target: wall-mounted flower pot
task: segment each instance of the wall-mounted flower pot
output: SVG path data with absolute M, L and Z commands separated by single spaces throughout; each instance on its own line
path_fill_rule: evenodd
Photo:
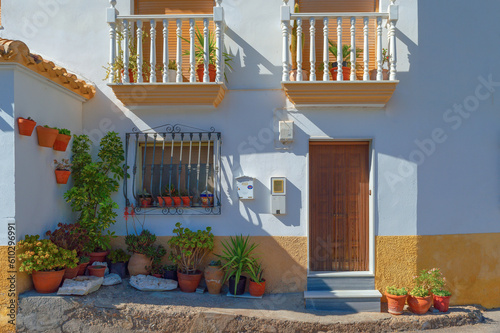
M 55 172 L 57 185 L 58 184 L 67 184 L 71 171 L 63 170 L 57 170 L 56 168 Z
M 18 124 L 19 132 L 20 135 L 29 136 L 31 136 L 34 128 L 35 128 L 36 124 L 37 123 L 33 120 L 26 119 L 21 117 L 20 116 L 17 120 Z
M 62 134 L 58 134 L 56 138 L 55 142 L 53 146 L 53 149 L 57 151 L 66 151 L 68 144 L 71 139 L 71 136 L 69 135 Z
M 89 274 L 89 275 L 99 277 L 104 277 L 106 268 L 106 266 L 102 265 L 96 265 L 94 266 L 88 266 Z
M 40 293 L 53 293 L 57 291 L 60 285 L 64 275 L 65 269 L 57 271 L 33 271 L 32 276 L 34 286 L 36 291 Z
M 56 138 L 59 133 L 57 129 L 49 128 L 41 126 L 37 126 L 36 129 L 37 130 L 38 142 L 39 146 L 51 148 L 53 148 Z

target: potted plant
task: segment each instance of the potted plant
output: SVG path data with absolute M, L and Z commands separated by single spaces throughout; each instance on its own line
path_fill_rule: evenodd
M 178 266 L 178 280 L 181 291 L 186 292 L 194 292 L 198 286 L 202 276 L 199 267 L 205 255 L 213 250 L 214 242 L 213 243 L 214 236 L 211 232 L 210 226 L 204 230 L 192 231 L 188 228 L 181 227 L 181 223 L 177 222 L 173 230 L 174 236 L 168 241 L 171 251 L 169 258 L 172 262 Z
M 189 196 L 189 194 L 187 190 L 182 190 L 181 192 L 180 190 L 180 195 L 183 205 L 184 206 L 189 207 L 191 203 L 192 196 Z
M 204 275 L 208 291 L 211 294 L 216 295 L 220 294 L 220 291 L 223 284 L 224 272 L 221 268 L 222 265 L 220 260 L 212 260 L 204 271 Z
M 118 190 L 121 180 L 124 176 L 124 168 L 122 164 L 124 160 L 123 144 L 117 133 L 109 132 L 100 140 L 100 147 L 97 160 L 93 161 L 90 151 L 91 141 L 87 135 L 75 135 L 72 147 L 72 167 L 73 187 L 64 194 L 66 201 L 70 203 L 73 211 L 79 213 L 78 221 L 82 229 L 86 231 L 90 239 L 88 246 L 91 258 L 89 262 L 104 261 L 110 247 L 111 238 L 114 237 L 114 232 L 109 232 L 109 227 L 115 223 L 117 205 L 112 199 L 112 194 Z
M 71 131 L 67 129 L 58 129 L 58 134 L 54 143 L 53 148 L 54 150 L 59 151 L 66 151 L 68 144 L 71 139 Z
M 53 148 L 54 143 L 59 132 L 56 128 L 52 128 L 47 125 L 43 126 L 38 126 L 36 127 L 38 139 L 38 142 L 39 146 L 44 147 Z
M 350 79 L 351 69 L 351 62 L 350 58 L 351 54 L 351 45 L 342 45 L 342 55 L 343 61 L 342 66 L 343 80 L 345 81 Z M 329 47 L 329 52 L 332 53 L 334 59 L 337 59 L 337 54 L 338 50 L 337 48 L 337 44 L 329 40 L 328 39 Z M 330 71 L 333 80 L 337 80 L 338 64 L 337 62 L 331 62 L 330 65 L 331 66 Z M 355 56 L 357 60 L 363 50 L 356 48 Z
M 412 312 L 419 314 L 425 314 L 429 309 L 432 304 L 432 298 L 430 295 L 430 290 L 438 286 L 437 278 L 436 269 L 429 270 L 423 269 L 414 279 L 415 286 L 409 294 L 408 299 L 408 304 Z
M 178 267 L 177 265 L 166 265 L 164 266 L 163 267 L 163 271 L 164 273 L 163 278 L 178 281 L 177 273 Z
M 159 205 L 164 207 L 168 207 L 172 206 L 172 195 L 174 195 L 175 191 L 175 189 L 173 185 L 168 186 L 168 184 L 162 192 L 160 196 L 157 197 Z
M 33 283 L 37 292 L 42 293 L 52 293 L 56 291 L 61 283 L 66 267 L 73 268 L 78 264 L 77 254 L 75 250 L 71 251 L 59 247 L 48 239 L 40 240 L 38 235 L 32 236 L 26 235 L 24 240 L 21 240 L 17 245 L 19 251 L 18 258 L 20 262 L 19 272 L 26 272 L 32 275 Z
M 90 257 L 86 256 L 81 256 L 79 259 L 78 271 L 77 275 L 80 276 L 85 275 L 85 272 L 88 265 L 89 265 Z
M 150 193 L 144 188 L 144 190 L 142 191 L 138 191 L 137 194 L 138 199 L 139 197 L 140 202 L 140 206 L 144 208 L 149 207 L 151 206 L 152 202 L 152 197 Z
M 76 251 L 78 257 L 82 260 L 82 257 L 86 251 L 86 245 L 90 240 L 87 234 L 80 226 L 78 222 L 73 224 L 68 224 L 58 223 L 57 229 L 52 232 L 50 230 L 46 232 L 46 236 L 56 245 L 67 250 Z M 80 269 L 80 265 L 73 267 L 67 267 L 64 275 L 64 279 L 71 279 L 78 275 Z
M 382 68 L 383 67 L 386 63 L 388 68 L 389 66 L 389 59 L 388 50 L 384 48 L 382 51 Z M 382 69 L 382 72 L 383 80 L 388 80 L 389 78 L 389 70 L 385 68 L 383 68 Z M 377 74 L 377 68 L 370 70 L 370 80 L 376 80 Z
M 394 286 L 388 286 L 386 289 L 385 295 L 388 301 L 388 312 L 394 315 L 400 315 L 403 313 L 403 309 L 406 301 L 407 295 L 407 291 L 404 287 L 399 289 Z
M 127 263 L 129 260 L 131 256 L 121 249 L 116 249 L 118 250 L 112 250 L 108 256 L 108 258 L 111 262 L 110 269 L 110 273 L 114 273 L 119 275 L 123 279 L 126 275 L 126 271 Z
M 265 288 L 266 280 L 262 277 L 263 271 L 261 264 L 254 261 L 254 262 L 253 266 L 249 267 L 249 271 L 248 273 L 250 277 L 249 290 L 250 295 L 256 297 L 261 297 L 264 293 L 265 292 Z
M 35 128 L 36 124 L 36 122 L 30 117 L 27 118 L 19 117 L 18 116 L 17 121 L 20 135 L 29 136 L 31 136 L 34 128 Z
M 164 247 L 160 245 L 155 249 L 155 250 L 152 257 L 151 272 L 152 275 L 156 277 L 161 278 L 163 277 L 163 266 L 161 262 L 162 258 L 166 255 L 166 251 Z
M 89 275 L 92 276 L 100 277 L 104 277 L 107 266 L 103 265 L 90 265 L 92 266 L 88 266 Z
M 69 177 L 71 173 L 71 168 L 72 164 L 70 162 L 69 164 L 69 159 L 62 159 L 60 162 L 55 159 L 54 158 L 56 180 L 57 184 L 67 184 Z
M 197 70 L 196 70 L 199 82 L 203 82 L 204 70 L 204 42 L 205 40 L 203 35 L 197 27 L 195 33 L 195 41 L 198 43 L 195 43 L 195 59 L 197 66 Z M 209 43 L 208 47 L 209 73 L 209 82 L 215 82 L 216 74 L 216 52 L 217 48 L 215 39 L 213 34 L 209 30 L 208 35 Z M 225 64 L 232 70 L 231 63 L 233 56 L 225 52 L 222 52 L 222 57 Z M 190 55 L 190 50 L 185 50 L 183 55 Z M 181 36 L 181 39 L 188 43 L 191 42 L 187 39 Z M 226 74 L 224 72 L 224 76 L 227 82 Z
M 291 60 L 292 68 L 290 72 L 290 81 L 297 81 L 297 67 L 298 69 L 297 60 L 297 47 L 298 43 L 297 30 L 297 20 L 294 21 L 291 32 L 290 50 L 291 56 Z M 308 72 L 302 69 L 302 80 L 308 80 Z M 295 3 L 294 9 L 294 13 L 299 13 L 299 4 Z M 301 36 L 302 44 L 302 51 L 303 49 L 305 40 L 304 37 L 304 32 Z
M 248 235 L 245 239 L 241 234 L 240 236 L 230 237 L 230 241 L 223 241 L 222 244 L 224 249 L 221 255 L 215 254 L 226 263 L 222 267 L 225 271 L 224 281 L 229 281 L 229 292 L 234 295 L 240 295 L 244 293 L 246 281 L 246 277 L 241 275 L 244 273 L 248 273 L 255 265 L 255 259 L 252 252 L 257 246 L 257 244 L 250 244 Z
M 177 66 L 177 64 L 175 60 L 169 60 L 168 65 L 168 82 L 176 82 Z
M 450 298 L 452 294 L 448 291 L 444 289 L 436 288 L 432 290 L 433 298 L 433 304 L 434 308 L 435 308 L 441 312 L 447 312 L 449 308 L 449 306 Z

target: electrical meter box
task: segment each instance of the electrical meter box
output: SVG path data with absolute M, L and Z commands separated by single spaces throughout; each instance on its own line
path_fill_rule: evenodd
M 286 177 L 271 177 L 271 208 L 272 214 L 281 215 L 286 214 Z
M 254 178 L 246 176 L 236 177 L 236 184 L 238 195 L 240 200 L 254 199 L 253 189 L 254 187 Z
M 293 140 L 293 132 L 294 122 L 292 121 L 279 121 L 279 141 L 285 143 L 294 141 Z

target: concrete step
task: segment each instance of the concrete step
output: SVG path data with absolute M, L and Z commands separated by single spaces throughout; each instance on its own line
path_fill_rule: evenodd
M 320 274 L 316 275 L 309 275 L 307 279 L 307 291 L 342 290 L 371 290 L 375 289 L 375 284 L 373 276 L 333 276 L 325 274 Z
M 380 312 L 380 299 L 382 296 L 378 290 L 328 290 L 324 291 L 305 291 L 304 294 L 306 309 L 315 310 L 347 312 Z

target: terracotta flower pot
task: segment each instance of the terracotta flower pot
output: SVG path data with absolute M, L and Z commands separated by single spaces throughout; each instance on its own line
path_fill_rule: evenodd
M 38 142 L 39 146 L 51 148 L 53 148 L 54 143 L 58 134 L 59 133 L 57 129 L 42 127 L 44 126 L 37 126 L 36 129 L 37 130 Z
M 184 274 L 179 271 L 177 273 L 178 277 L 178 281 L 180 289 L 184 292 L 189 293 L 195 292 L 195 291 L 198 286 L 200 282 L 202 277 L 202 273 L 197 271 L 197 273 L 195 274 Z
M 343 80 L 344 81 L 349 81 L 350 79 L 351 68 L 343 66 L 342 68 Z M 330 69 L 330 72 L 332 76 L 332 80 L 336 82 L 337 78 L 338 67 L 334 67 Z
M 162 278 L 162 274 L 158 273 L 153 273 L 155 274 L 150 274 L 153 276 L 158 278 Z
M 164 207 L 164 201 L 162 197 L 161 196 L 157 196 L 158 204 L 159 207 Z
M 289 73 L 289 80 L 292 81 L 297 81 L 297 69 L 292 69 Z M 309 72 L 303 69 L 302 72 L 302 81 L 308 81 L 309 79 Z
M 96 265 L 94 266 L 88 266 L 89 274 L 90 276 L 103 277 L 104 277 L 106 268 L 106 266 Z
M 266 284 L 265 280 L 259 283 L 255 282 L 252 280 L 250 280 L 249 287 L 249 291 L 250 295 L 256 297 L 260 297 L 264 294 L 265 290 L 265 284 Z
M 57 170 L 56 168 L 55 172 L 56 180 L 57 184 L 67 184 L 71 171 L 65 170 Z
M 57 291 L 60 285 L 62 280 L 65 273 L 65 269 L 57 271 L 49 271 L 45 272 L 41 271 L 33 271 L 32 276 L 33 283 L 36 291 L 40 293 L 53 293 Z
M 174 202 L 175 207 L 176 206 L 181 206 L 182 202 L 182 201 L 181 197 L 174 197 L 172 198 Z
M 152 198 L 150 197 L 146 198 L 141 198 L 141 207 L 146 208 L 146 207 L 150 207 L 151 206 Z
M 204 275 L 209 294 L 220 294 L 220 290 L 221 290 L 224 273 L 220 268 L 220 266 L 208 266 L 204 271 Z
M 210 82 L 215 82 L 216 72 L 216 68 L 214 64 L 209 64 L 209 78 Z M 203 82 L 204 70 L 204 64 L 198 64 L 197 70 L 196 70 L 199 82 Z
M 89 264 L 88 262 L 84 263 L 80 263 L 78 266 L 78 274 L 76 275 L 80 276 L 84 275 L 86 269 Z
M 388 312 L 394 315 L 400 315 L 403 313 L 403 309 L 406 301 L 407 295 L 398 296 L 389 294 L 386 291 L 385 295 L 387 299 L 388 303 Z
M 432 298 L 431 296 L 423 297 L 419 297 L 408 295 L 408 304 L 410 308 L 411 311 L 416 314 L 423 314 L 427 313 L 432 303 Z
M 151 270 L 152 258 L 149 257 L 143 254 L 135 253 L 134 252 L 129 261 L 128 265 L 129 275 L 133 276 L 141 274 L 145 275 L 149 275 Z
M 377 69 L 374 69 L 370 70 L 370 80 L 376 80 L 377 73 Z M 382 72 L 383 80 L 389 80 L 389 70 L 387 69 L 383 69 Z
M 72 279 L 78 275 L 79 270 L 79 266 L 74 267 L 76 268 L 66 268 L 65 271 L 63 278 L 63 282 L 66 279 Z
M 90 259 L 89 263 L 90 265 L 94 262 L 102 262 L 106 261 L 106 257 L 108 253 L 109 255 L 109 251 L 102 251 L 100 252 L 93 252 L 89 254 Z
M 37 123 L 33 120 L 30 120 L 19 117 L 17 120 L 19 131 L 19 133 L 20 135 L 31 136 L 34 128 L 35 128 L 36 124 Z
M 449 308 L 450 296 L 439 296 L 433 295 L 433 299 L 434 307 L 435 308 L 441 312 L 447 312 Z
M 190 206 L 191 198 L 193 197 L 186 196 L 182 196 L 181 198 L 184 206 L 190 207 L 188 206 Z
M 56 137 L 56 139 L 53 146 L 53 149 L 57 151 L 66 151 L 68 145 L 70 140 L 71 140 L 71 135 L 59 134 Z
M 171 197 L 167 196 L 164 196 L 162 197 L 164 204 L 165 207 L 169 207 L 172 206 L 172 201 L 173 201 Z

